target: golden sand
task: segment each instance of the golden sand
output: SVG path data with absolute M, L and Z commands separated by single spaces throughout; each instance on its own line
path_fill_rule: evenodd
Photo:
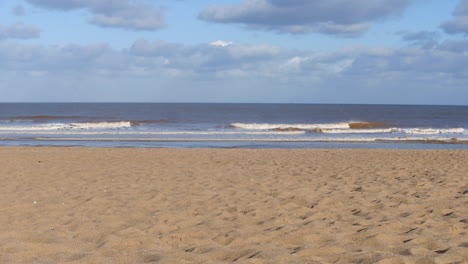
M 0 152 L 0 263 L 311 263 L 468 263 L 468 151 L 452 150 L 231 150 L 171 149 L 111 149 L 32 147 L 1 147 Z

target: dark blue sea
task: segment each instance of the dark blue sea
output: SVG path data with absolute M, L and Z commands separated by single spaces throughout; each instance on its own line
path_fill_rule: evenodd
M 292 104 L 226 104 L 152 103 L 1 103 L 0 108 L 0 146 L 75 146 L 98 147 L 165 147 L 188 148 L 381 148 L 404 149 L 468 149 L 468 106 L 374 105 Z

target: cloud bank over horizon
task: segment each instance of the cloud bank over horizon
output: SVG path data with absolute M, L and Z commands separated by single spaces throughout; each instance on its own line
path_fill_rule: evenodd
M 468 1 L 464 0 L 454 3 L 443 18 L 426 27 L 398 27 L 391 23 L 400 19 L 415 19 L 404 13 L 422 3 L 416 0 L 357 0 L 310 1 L 300 0 L 240 0 L 230 5 L 210 5 L 185 1 L 159 0 L 155 3 L 145 0 L 70 0 L 18 0 L 5 9 L 10 16 L 9 20 L 0 20 L 0 92 L 4 95 L 2 101 L 101 101 L 212 102 L 361 103 L 468 104 L 468 40 L 464 37 L 468 32 L 464 22 L 468 14 Z M 56 12 L 69 16 L 79 28 L 71 30 L 67 25 L 50 25 Z M 60 35 L 70 32 L 79 35 L 74 41 Z M 289 42 L 306 42 L 300 48 L 288 47 Z M 188 13 L 172 14 L 185 5 Z M 124 38 L 127 42 L 117 47 L 114 42 Z M 193 16 L 186 22 L 178 19 L 188 17 L 189 12 Z M 380 30 L 371 30 L 384 24 L 388 27 Z M 236 26 L 227 24 L 243 24 L 248 30 Z M 386 40 L 380 41 L 375 36 L 383 36 Z M 207 37 L 200 37 L 206 29 Z
M 230 94 L 236 94 L 236 88 L 242 91 L 247 87 L 264 93 L 297 91 L 301 93 L 314 92 L 320 95 L 352 89 L 361 91 L 354 96 L 349 96 L 350 101 L 340 98 L 347 103 L 360 97 L 364 99 L 371 95 L 379 94 L 392 97 L 382 97 L 379 102 L 386 103 L 386 99 L 395 100 L 393 92 L 404 93 L 406 97 L 415 100 L 423 94 L 436 96 L 440 99 L 452 93 L 468 96 L 465 86 L 468 78 L 468 41 L 444 41 L 431 48 L 410 46 L 398 49 L 392 49 L 380 47 L 350 47 L 335 51 L 322 53 L 286 50 L 279 47 L 265 44 L 257 45 L 245 45 L 232 43 L 228 45 L 214 45 L 210 44 L 190 45 L 140 39 L 135 41 L 128 49 L 115 50 L 107 43 L 83 46 L 70 44 L 58 46 L 25 45 L 12 41 L 0 44 L 0 56 L 2 60 L 0 78 L 11 74 L 37 82 L 46 81 L 54 83 L 64 83 L 68 80 L 77 78 L 96 79 L 112 82 L 118 79 L 128 83 L 135 79 L 147 84 L 132 88 L 135 92 L 139 89 L 146 90 L 156 84 L 166 83 L 177 83 L 198 91 L 205 86 L 211 91 L 215 84 L 217 92 L 226 93 L 225 101 L 230 101 Z M 78 83 L 66 85 L 80 90 L 82 84 Z M 291 100 L 300 102 L 304 99 L 300 96 L 291 96 Z M 260 84 L 262 87 L 251 87 L 252 83 Z M 420 89 L 411 89 L 417 85 Z M 204 98 L 211 98 L 207 93 Z

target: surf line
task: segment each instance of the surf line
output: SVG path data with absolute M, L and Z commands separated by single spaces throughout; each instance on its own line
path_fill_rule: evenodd
M 162 132 L 135 132 L 137 131 L 129 132 L 107 131 L 97 132 L 80 132 L 68 131 L 64 132 L 48 131 L 12 131 L 14 132 L 6 131 L 2 131 L 0 127 L 0 134 L 31 135 L 294 135 L 305 134 L 307 131 L 287 131 L 283 132 L 275 131 L 255 131 L 251 132 L 247 131 L 243 132 L 233 132 L 215 131 L 205 132 L 201 131 L 197 132 L 191 131 L 184 131 Z
M 253 138 L 248 138 L 244 139 L 240 138 L 230 138 L 226 139 L 216 138 L 114 138 L 69 138 L 47 137 L 31 137 L 22 139 L 45 141 L 103 141 L 126 142 L 286 142 L 328 142 L 351 143 L 416 143 L 449 144 L 468 144 L 468 138 L 432 138 L 416 137 L 394 138 L 299 138 L 287 139 Z M 19 140 L 23 138 L 0 138 L 0 140 Z

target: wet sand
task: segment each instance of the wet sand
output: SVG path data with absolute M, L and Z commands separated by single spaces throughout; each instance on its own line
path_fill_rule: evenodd
M 0 147 L 0 263 L 468 263 L 468 150 L 335 150 L 159 149 L 20 147 Z

